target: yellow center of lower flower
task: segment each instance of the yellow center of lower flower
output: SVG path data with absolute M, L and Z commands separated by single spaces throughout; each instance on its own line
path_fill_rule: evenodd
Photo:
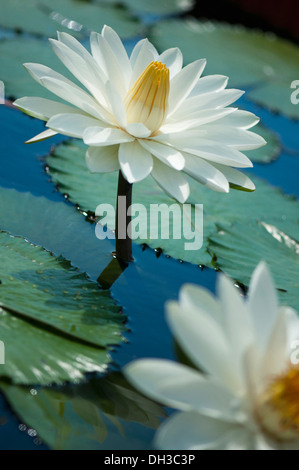
M 262 402 L 259 412 L 262 424 L 266 430 L 278 439 L 283 440 L 295 440 L 299 439 L 299 367 L 291 365 L 285 373 L 275 379 L 268 387 L 266 391 L 263 395 Z
M 154 133 L 154 132 L 158 130 L 163 123 L 167 113 L 169 89 L 169 71 L 167 67 L 160 62 L 151 62 L 146 68 L 129 91 L 126 97 L 125 102 L 128 123 L 138 122 L 143 124 Z

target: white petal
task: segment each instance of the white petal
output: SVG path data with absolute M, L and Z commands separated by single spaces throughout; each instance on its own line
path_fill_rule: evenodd
M 132 74 L 131 78 L 130 87 L 132 87 L 141 74 L 145 69 L 151 62 L 157 60 L 158 54 L 155 48 L 147 39 L 143 39 L 137 43 L 133 50 L 131 54 L 130 61 L 132 69 Z
M 129 123 L 131 124 L 127 124 L 125 128 L 128 133 L 137 138 L 145 138 L 149 137 L 152 132 L 152 131 L 147 128 L 144 124 L 140 123 Z
M 190 368 L 171 361 L 155 359 L 136 360 L 127 366 L 124 371 L 126 376 L 133 385 L 147 396 L 165 405 L 184 410 L 196 410 L 206 415 L 235 422 L 233 407 L 231 406 L 234 400 L 234 396 L 217 382 L 211 380 L 207 380 L 198 372 Z
M 222 108 L 229 105 L 233 103 L 242 96 L 245 92 L 239 90 L 229 89 L 217 92 L 213 92 L 186 99 L 172 116 L 173 118 L 180 119 L 187 119 L 189 115 L 195 112 L 205 109 L 217 109 Z
M 169 101 L 168 99 L 169 111 L 169 116 L 173 113 L 190 93 L 194 87 L 198 80 L 206 64 L 206 60 L 201 59 L 189 64 L 180 71 L 170 82 Z
M 62 80 L 50 77 L 45 77 L 40 80 L 42 85 L 49 90 L 66 101 L 71 103 L 92 116 L 104 121 L 107 119 L 102 107 L 93 100 L 93 98 L 80 88 L 73 84 L 69 84 Z
M 43 120 L 47 120 L 56 114 L 69 113 L 79 113 L 79 110 L 70 106 L 54 101 L 47 99 L 36 97 L 24 97 L 16 100 L 13 104 L 27 114 L 33 117 Z
M 97 120 L 90 117 L 79 114 L 58 114 L 51 117 L 46 126 L 59 133 L 72 137 L 82 138 L 85 130 L 90 127 L 96 126 L 99 122 Z
M 103 36 L 93 31 L 90 36 L 90 42 L 91 46 L 92 54 L 94 58 L 105 74 L 107 79 L 112 82 L 115 87 L 123 99 L 126 94 L 128 89 L 123 71 L 114 53 L 109 44 Z
M 83 139 L 85 144 L 92 146 L 98 147 L 102 146 L 118 144 L 128 142 L 134 141 L 134 138 L 120 129 L 116 128 L 107 128 L 95 127 L 91 127 L 86 129 L 83 135 Z
M 185 159 L 181 152 L 171 147 L 152 140 L 141 140 L 140 143 L 143 147 L 164 163 L 169 166 L 177 170 L 183 170 L 185 163 Z
M 271 334 L 269 340 L 264 356 L 262 360 L 261 369 L 261 377 L 267 377 L 268 381 L 270 376 L 278 375 L 284 371 L 289 361 L 289 357 L 286 359 L 287 345 L 287 335 L 286 320 L 286 316 L 284 311 L 280 311 L 278 318 Z
M 182 68 L 183 62 L 183 57 L 181 52 L 179 48 L 172 48 L 165 51 L 159 56 L 157 60 L 161 62 L 166 65 L 166 66 L 169 70 L 169 76 L 171 80 Z
M 192 96 L 200 95 L 212 92 L 215 92 L 223 90 L 226 86 L 228 81 L 228 77 L 221 75 L 211 75 L 200 78 L 194 87 L 189 96 L 189 98 L 194 97 Z
M 126 111 L 122 100 L 121 97 L 115 88 L 113 84 L 109 81 L 107 81 L 105 88 L 106 88 L 106 92 L 111 108 L 112 113 L 117 123 L 122 127 L 126 127 Z
M 240 293 L 229 278 L 223 275 L 218 276 L 217 291 L 222 308 L 224 330 L 232 352 L 232 364 L 235 363 L 239 371 L 240 382 L 243 382 L 243 356 L 246 350 L 255 340 L 252 322 L 244 301 L 241 297 Z
M 210 109 L 200 110 L 197 112 L 190 114 L 187 119 L 176 119 L 172 120 L 167 118 L 165 125 L 161 126 L 160 130 L 163 134 L 178 133 L 187 129 L 193 129 L 208 123 L 216 121 L 236 111 L 236 108 L 223 108 L 219 109 Z
M 198 142 L 194 142 L 186 138 L 186 141 L 181 148 L 178 144 L 177 146 L 178 150 L 189 153 L 193 155 L 196 155 L 206 160 L 213 162 L 231 166 L 244 168 L 245 167 L 252 167 L 251 161 L 244 154 L 237 150 L 211 141 L 207 141 L 203 139 L 198 139 Z
M 96 63 L 92 64 L 93 58 L 88 59 L 88 52 L 85 57 L 75 52 L 65 44 L 59 41 L 53 39 L 49 39 L 53 49 L 57 56 L 72 74 L 89 90 L 102 106 L 106 106 L 107 102 L 105 94 L 104 81 L 103 82 L 104 76 L 97 71 L 100 71 L 99 67 L 95 70 Z
M 119 145 L 111 145 L 113 146 L 99 147 L 89 147 L 86 153 L 86 163 L 89 170 L 93 173 L 103 173 L 116 171 L 120 169 L 118 158 L 118 153 Z
M 216 169 L 215 167 L 204 160 L 192 155 L 183 152 L 185 159 L 185 163 L 184 172 L 189 175 L 197 181 L 213 190 L 220 192 L 229 192 L 229 185 L 227 180 L 223 173 Z
M 120 145 L 119 150 L 119 161 L 122 172 L 124 176 L 129 183 L 132 183 L 140 181 L 147 177 L 151 173 L 153 166 L 153 160 L 151 155 L 149 152 L 139 145 L 138 141 L 133 141 L 135 142 L 125 143 Z
M 203 368 L 206 372 L 217 378 L 225 384 L 228 388 L 239 387 L 239 379 L 232 365 L 232 357 L 228 341 L 221 327 L 218 322 L 205 312 L 200 309 L 184 311 L 176 302 L 169 302 L 166 304 L 167 314 L 167 319 L 173 334 L 187 355 L 199 368 Z
M 242 129 L 248 129 L 256 125 L 260 120 L 257 116 L 252 113 L 246 111 L 240 110 L 236 110 L 235 112 L 228 115 L 222 118 L 220 122 L 217 122 L 209 124 L 209 127 L 221 125 L 221 126 L 225 126 L 234 127 Z
M 250 150 L 258 148 L 267 144 L 264 138 L 257 134 L 244 129 L 240 129 L 226 126 L 222 126 L 222 122 L 220 119 L 217 126 L 215 122 L 214 124 L 202 126 L 201 131 L 205 133 L 204 138 L 208 140 L 213 140 L 214 142 L 218 142 L 224 145 L 235 148 L 239 150 Z
M 132 71 L 130 61 L 126 51 L 121 40 L 115 31 L 109 26 L 105 25 L 103 28 L 102 33 L 103 36 L 106 40 L 113 52 L 120 65 L 121 69 L 122 69 L 127 86 L 128 88 L 130 80 Z
M 274 326 L 278 317 L 278 307 L 276 291 L 269 271 L 265 263 L 261 262 L 255 270 L 252 276 L 248 293 L 248 306 L 250 310 L 255 329 L 256 341 L 259 346 L 261 351 L 264 351 L 267 345 Z
M 243 173 L 227 166 L 221 165 L 217 163 L 213 163 L 213 166 L 219 170 L 226 178 L 232 185 L 246 189 L 249 191 L 254 191 L 255 187 L 254 183 L 250 180 L 250 178 Z
M 221 311 L 221 307 L 220 303 L 216 297 L 211 294 L 211 292 L 201 286 L 194 285 L 190 284 L 184 284 L 179 293 L 179 302 L 183 310 L 189 310 L 191 309 L 195 311 L 199 309 L 205 312 L 214 318 L 219 325 L 222 325 L 223 321 L 223 316 Z
M 190 192 L 189 184 L 181 172 L 175 170 L 164 164 L 157 159 L 154 159 L 154 167 L 151 174 L 156 181 L 162 188 L 167 194 L 176 199 L 181 203 L 183 203 L 188 199 Z
M 220 420 L 206 417 L 196 412 L 182 412 L 174 414 L 160 426 L 156 434 L 154 443 L 156 448 L 168 450 L 192 450 L 219 449 L 227 433 L 236 427 Z
M 29 144 L 45 140 L 55 135 L 57 135 L 57 132 L 53 131 L 52 132 L 51 128 L 40 133 L 34 137 L 30 139 L 25 142 L 27 144 Z

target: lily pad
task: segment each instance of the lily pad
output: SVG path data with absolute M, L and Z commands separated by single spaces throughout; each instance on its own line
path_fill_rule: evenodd
M 119 35 L 126 38 L 137 35 L 138 29 L 138 23 L 122 8 L 116 5 L 100 4 L 101 3 L 93 4 L 85 1 L 71 0 L 53 0 L 50 2 L 43 0 L 11 0 L 8 2 L 5 0 L 0 0 L 0 8 L 1 12 L 0 25 L 1 27 L 13 29 L 24 32 L 46 36 L 56 36 L 56 30 L 68 31 L 72 34 L 79 35 L 86 34 L 88 30 L 92 30 L 99 31 L 104 24 L 108 24 L 117 30 Z
M 261 148 L 253 150 L 249 152 L 244 152 L 253 162 L 260 163 L 270 163 L 278 158 L 281 152 L 282 148 L 280 140 L 277 134 L 276 134 L 270 129 L 259 123 L 254 129 L 255 132 L 260 135 L 266 140 L 267 144 Z
M 2 377 L 8 377 L 15 383 L 35 383 L 46 384 L 52 382 L 59 383 L 66 380 L 72 381 L 82 379 L 84 372 L 103 371 L 105 365 L 109 360 L 109 355 L 102 347 L 119 343 L 122 339 L 124 317 L 120 315 L 119 308 L 112 300 L 107 292 L 100 291 L 97 285 L 87 280 L 85 276 L 62 259 L 57 259 L 41 248 L 31 244 L 24 239 L 13 237 L 5 232 L 0 232 L 0 250 L 1 256 L 0 279 L 0 338 L 4 342 L 6 362 L 1 366 L 0 373 Z
M 22 64 L 28 62 L 34 62 L 44 64 L 69 78 L 73 78 L 55 55 L 48 42 L 32 38 L 23 38 L 17 37 L 12 39 L 8 39 L 0 41 L 0 54 L 1 58 L 0 67 L 0 76 L 5 85 L 5 92 L 6 96 L 16 98 L 24 96 L 38 96 L 53 99 L 53 94 L 37 83 L 29 74 L 25 69 Z M 60 99 L 55 97 L 55 100 L 60 101 Z
M 299 107 L 291 103 L 291 84 L 299 75 L 299 47 L 270 33 L 247 29 L 241 26 L 230 25 L 222 23 L 198 21 L 194 19 L 184 21 L 178 20 L 161 22 L 152 29 L 151 39 L 160 50 L 176 46 L 182 50 L 185 62 L 188 63 L 203 57 L 207 59 L 206 74 L 224 74 L 230 78 L 229 85 L 233 87 L 250 87 L 246 97 L 267 108 L 283 113 L 292 118 L 299 118 Z
M 184 12 L 192 9 L 195 2 L 194 0 L 152 0 L 149 2 L 137 0 L 123 0 L 123 3 L 134 13 L 150 14 L 159 15 L 167 15 Z
M 232 277 L 247 286 L 248 286 L 251 275 L 257 264 L 262 260 L 266 261 L 273 276 L 279 295 L 281 304 L 291 306 L 299 311 L 299 300 L 298 296 L 299 286 L 299 265 L 298 221 L 294 220 L 294 228 L 293 232 L 297 232 L 297 239 L 293 238 L 288 234 L 291 226 L 285 226 L 284 222 L 280 221 L 279 228 L 274 225 L 259 222 L 251 221 L 247 223 L 243 221 L 239 223 L 234 224 L 230 227 L 220 227 L 220 231 L 212 236 L 210 240 L 209 247 L 212 252 L 216 254 L 216 265 Z
M 72 388 L 68 387 L 35 389 L 0 383 L 0 388 L 5 394 L 10 404 L 20 419 L 38 433 L 39 437 L 53 449 L 60 450 L 106 449 L 109 444 L 119 448 L 126 443 L 122 422 L 137 423 L 142 426 L 155 429 L 159 426 L 161 417 L 166 415 L 162 407 L 147 399 L 134 390 L 126 381 L 120 373 L 114 373 L 103 378 L 90 380 L 88 384 L 84 384 Z M 140 447 L 137 438 L 135 444 Z
M 160 237 L 156 239 L 150 238 L 149 229 L 146 237 L 137 239 L 136 243 L 146 243 L 153 248 L 160 248 L 170 256 L 197 264 L 211 265 L 210 255 L 206 251 L 208 237 L 217 231 L 216 224 L 222 223 L 228 226 L 239 220 L 264 220 L 268 223 L 275 223 L 282 220 L 291 225 L 298 212 L 298 203 L 291 198 L 283 195 L 280 190 L 275 189 L 258 179 L 254 179 L 257 188 L 254 193 L 247 193 L 231 190 L 230 194 L 217 193 L 205 188 L 193 180 L 189 180 L 191 192 L 188 202 L 192 204 L 191 218 L 194 222 L 194 204 L 203 204 L 204 216 L 203 245 L 201 249 L 185 250 L 185 239 L 164 239 Z M 72 202 L 79 205 L 83 210 L 95 211 L 98 204 L 105 203 L 115 205 L 117 186 L 117 173 L 101 174 L 91 174 L 88 170 L 85 163 L 85 147 L 82 142 L 73 140 L 58 146 L 51 155 L 47 157 L 47 161 L 52 179 L 62 193 L 67 193 Z M 168 197 L 156 184 L 152 178 L 148 178 L 134 185 L 133 192 L 133 202 L 143 204 L 147 209 L 147 214 L 150 214 L 149 204 L 173 204 L 175 201 Z M 178 224 L 188 217 L 180 204 L 181 214 L 174 219 L 174 224 Z M 170 216 L 170 236 L 172 236 L 173 221 Z M 112 223 L 109 228 L 114 229 Z
M 0 227 L 11 234 L 24 237 L 31 242 L 42 247 L 58 256 L 62 256 L 66 259 L 71 260 L 72 265 L 82 272 L 86 272 L 91 279 L 96 280 L 100 274 L 111 261 L 111 253 L 115 247 L 111 240 L 106 239 L 99 242 L 95 236 L 92 225 L 86 222 L 74 207 L 64 202 L 54 202 L 42 197 L 36 197 L 29 193 L 22 193 L 12 189 L 5 189 L 0 187 Z

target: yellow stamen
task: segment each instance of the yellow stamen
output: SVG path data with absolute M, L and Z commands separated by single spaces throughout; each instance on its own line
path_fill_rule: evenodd
M 169 71 L 167 67 L 160 62 L 151 62 L 139 77 L 131 89 L 126 96 L 125 103 L 127 114 L 127 119 L 128 123 L 139 122 L 143 124 L 154 133 L 160 128 L 164 121 L 167 113 L 169 89 Z
M 299 367 L 291 365 L 285 373 L 275 378 L 272 383 L 270 383 L 263 397 L 263 404 L 261 408 L 262 412 L 261 416 L 263 424 L 271 434 L 282 440 L 288 440 L 299 439 Z

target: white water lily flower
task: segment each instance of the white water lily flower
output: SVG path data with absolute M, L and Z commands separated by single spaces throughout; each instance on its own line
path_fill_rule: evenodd
M 57 133 L 82 139 L 89 147 L 86 154 L 86 163 L 91 172 L 112 172 L 120 169 L 129 183 L 141 181 L 150 174 L 165 191 L 180 202 L 184 202 L 189 196 L 189 185 L 182 171 L 201 183 L 216 191 L 228 192 L 230 186 L 254 190 L 254 186 L 248 177 L 231 167 L 251 167 L 251 161 L 240 151 L 254 149 L 266 144 L 263 138 L 248 130 L 260 120 L 252 114 L 229 106 L 244 93 L 240 90 L 226 89 L 227 77 L 219 75 L 200 77 L 207 61 L 198 60 L 182 68 L 183 61 L 181 51 L 177 48 L 168 49 L 160 55 L 147 39 L 138 41 L 129 58 L 120 39 L 114 30 L 105 26 L 100 34 L 93 32 L 90 37 L 91 54 L 76 39 L 65 33 L 58 33 L 58 40 L 50 39 L 54 51 L 62 62 L 83 86 L 85 90 L 55 71 L 43 65 L 31 63 L 23 64 L 35 80 L 69 104 L 65 104 L 37 97 L 26 97 L 16 100 L 15 105 L 28 114 L 46 121 L 48 129 L 27 142 L 35 142 L 52 136 Z
M 275 289 L 265 263 L 261 263 L 254 272 L 249 289 L 248 298 L 242 299 L 237 290 L 225 276 L 220 276 L 218 284 L 218 299 L 202 288 L 190 285 L 183 286 L 178 302 L 168 302 L 167 307 L 168 321 L 175 338 L 191 360 L 203 372 L 171 361 L 152 359 L 137 360 L 125 367 L 125 375 L 138 389 L 157 401 L 180 410 L 163 423 L 156 435 L 156 447 L 164 449 L 188 450 L 203 449 L 299 449 L 299 320 L 295 311 L 287 307 L 278 307 Z

